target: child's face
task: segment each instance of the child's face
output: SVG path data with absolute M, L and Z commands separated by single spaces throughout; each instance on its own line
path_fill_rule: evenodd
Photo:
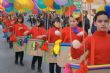
M 20 18 L 19 17 L 18 22 L 22 22 L 22 18 Z
M 14 17 L 12 15 L 11 19 L 14 20 Z
M 94 21 L 95 26 L 96 26 L 98 31 L 108 31 L 109 21 L 108 17 L 105 15 L 100 15 L 96 17 L 98 18 L 97 19 L 95 23 Z
M 72 28 L 73 27 L 77 26 L 78 23 L 77 20 L 71 17 L 70 16 L 69 24 Z
M 55 22 L 54 25 L 55 27 L 60 28 L 61 27 L 61 23 L 59 22 Z

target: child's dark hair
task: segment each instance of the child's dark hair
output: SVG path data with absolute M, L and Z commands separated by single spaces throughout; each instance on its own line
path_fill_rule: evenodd
M 44 26 L 44 21 L 40 19 L 37 19 L 37 23 L 38 22 L 41 24 L 37 27 L 41 27 Z
M 106 15 L 108 18 L 109 20 L 109 18 L 108 14 L 104 11 L 100 11 L 97 13 L 96 14 L 94 17 L 93 21 L 96 22 L 98 16 L 101 15 Z
M 76 21 L 79 22 L 79 18 L 75 18 Z
M 56 22 L 61 22 L 60 18 L 59 17 L 55 17 L 57 18 L 53 19 L 52 24 L 54 24 Z
M 22 19 L 22 21 L 20 22 L 19 23 L 22 23 L 24 22 L 24 17 L 22 16 L 18 16 L 17 20 L 17 24 L 18 22 L 18 19 Z

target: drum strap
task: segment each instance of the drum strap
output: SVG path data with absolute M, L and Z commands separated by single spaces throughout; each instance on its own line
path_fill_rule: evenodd
M 95 53 L 95 40 L 93 36 L 91 39 L 91 49 L 90 60 L 90 64 L 93 65 L 94 65 L 94 61 Z

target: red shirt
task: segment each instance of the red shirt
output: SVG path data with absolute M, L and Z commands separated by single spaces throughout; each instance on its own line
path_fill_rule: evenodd
M 64 43 L 69 43 L 73 41 L 74 39 L 75 41 L 75 39 L 80 41 L 81 43 L 83 40 L 83 36 L 79 36 L 75 33 L 74 33 L 71 28 L 71 33 L 72 31 L 71 35 L 73 36 L 70 36 L 70 27 L 65 27 L 62 31 L 62 39 Z M 79 32 L 83 31 L 83 29 L 79 27 L 76 27 L 76 28 L 78 31 Z M 85 38 L 87 36 L 86 32 L 85 34 Z M 72 40 L 72 41 L 71 41 L 71 40 Z
M 6 18 L 3 18 L 3 22 L 5 26 L 7 23 L 6 24 L 7 20 Z
M 12 20 L 8 20 L 7 22 L 7 26 L 9 30 L 9 32 L 13 32 L 13 27 Z
M 53 27 L 49 29 L 48 32 L 48 41 L 49 43 L 53 43 L 57 40 L 60 39 L 60 36 L 55 35 L 55 31 L 58 30 L 57 28 Z
M 7 31 L 6 27 L 5 29 L 4 27 L 3 32 L 6 33 Z
M 84 52 L 84 46 L 86 50 L 89 50 L 89 54 L 87 58 L 89 59 L 89 65 L 90 63 L 91 59 L 90 61 L 91 56 L 90 58 L 91 54 L 91 50 L 95 53 L 93 54 L 94 56 L 94 64 L 97 64 L 95 65 L 100 64 L 110 64 L 110 54 L 109 56 L 110 52 L 110 44 L 109 46 L 110 40 L 110 35 L 109 35 L 105 32 L 97 31 L 92 35 L 94 36 L 88 36 L 84 41 L 86 42 L 84 43 L 80 46 L 81 47 L 77 49 L 71 48 L 71 54 L 72 58 L 79 58 Z M 94 48 L 94 52 L 93 49 L 91 49 L 92 46 L 91 45 L 92 37 L 94 40 L 94 45 L 95 43 Z
M 46 35 L 46 31 L 43 27 L 39 27 L 39 28 L 35 26 L 36 27 L 33 27 L 30 31 L 31 35 L 32 33 L 32 38 L 35 39 L 38 37 L 36 36 L 42 35 Z
M 13 25 L 14 28 L 13 27 L 14 31 L 15 35 L 18 36 L 24 36 L 24 32 L 28 30 L 29 30 L 27 26 L 24 24 L 14 24 L 14 27 Z M 23 28 L 21 29 L 19 31 L 19 28 Z

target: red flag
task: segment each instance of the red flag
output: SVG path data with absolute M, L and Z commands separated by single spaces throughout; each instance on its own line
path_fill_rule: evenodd
M 11 35 L 10 37 L 10 41 L 16 42 L 17 40 L 16 36 L 15 35 Z
M 48 51 L 48 43 L 46 42 L 44 42 L 41 49 L 45 51 Z

